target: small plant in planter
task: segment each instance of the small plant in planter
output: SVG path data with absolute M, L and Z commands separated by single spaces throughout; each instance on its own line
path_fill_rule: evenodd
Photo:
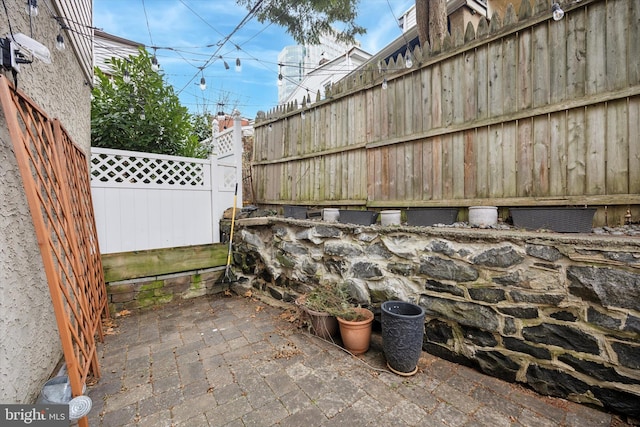
M 304 306 L 312 310 L 320 312 L 325 312 L 335 316 L 348 308 L 348 302 L 349 296 L 347 288 L 342 284 L 328 282 L 324 282 L 319 284 L 308 294 L 303 299 Z
M 348 288 L 346 284 L 339 284 L 335 285 L 339 291 L 338 295 L 341 300 L 340 304 L 336 305 L 332 314 L 336 316 L 344 348 L 352 354 L 357 355 L 365 353 L 369 348 L 373 320 L 374 318 L 373 312 L 363 307 L 357 307 L 351 304 Z
M 373 317 L 373 313 L 366 308 L 356 307 L 351 304 L 348 288 L 345 283 L 339 283 L 325 282 L 318 285 L 308 294 L 299 299 L 298 303 L 305 310 L 311 321 L 312 332 L 322 338 L 329 339 L 336 334 L 339 328 L 345 349 L 356 355 L 366 352 L 369 347 Z
M 300 305 L 310 320 L 311 332 L 325 339 L 330 339 L 338 333 L 338 322 L 335 315 L 343 312 L 347 308 L 348 294 L 347 288 L 339 284 L 327 282 L 319 283 L 309 294 L 304 295 L 297 300 L 297 304 Z
M 337 319 L 344 348 L 354 355 L 364 354 L 369 349 L 372 327 L 374 316 L 373 312 L 365 308 L 359 307 L 351 307 L 338 314 Z

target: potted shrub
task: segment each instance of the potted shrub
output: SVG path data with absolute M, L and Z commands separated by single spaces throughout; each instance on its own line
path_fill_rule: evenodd
M 326 282 L 318 284 L 311 292 L 299 298 L 297 302 L 306 314 L 309 320 L 312 333 L 325 339 L 330 339 L 338 333 L 338 323 L 336 317 L 336 313 L 340 313 L 344 310 L 348 295 L 346 288 L 338 284 Z
M 336 314 L 340 332 L 344 348 L 354 355 L 359 355 L 365 353 L 369 349 L 372 327 L 372 323 L 374 319 L 374 313 L 367 309 L 362 307 L 349 307 Z

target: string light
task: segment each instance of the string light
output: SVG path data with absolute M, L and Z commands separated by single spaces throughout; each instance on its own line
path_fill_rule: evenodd
M 56 38 L 56 46 L 57 50 L 61 51 L 65 50 L 66 46 L 64 40 L 64 39 L 61 33 L 59 33 Z
M 25 10 L 28 16 L 35 17 L 38 15 L 38 9 L 37 0 L 27 0 L 27 5 Z
M 124 83 L 130 83 L 131 79 L 130 73 L 129 73 L 128 69 L 125 68 L 123 72 L 123 79 Z
M 151 69 L 156 72 L 158 71 L 160 67 L 159 64 L 156 54 L 156 48 L 154 48 L 154 52 L 153 56 L 151 60 Z
M 382 90 L 387 90 L 388 85 L 387 83 L 387 79 L 385 78 L 384 77 L 382 84 Z
M 206 81 L 203 73 L 204 67 L 203 65 L 203 67 L 199 67 L 199 68 L 201 72 L 201 77 L 199 86 L 201 91 L 207 90 L 206 89 Z
M 554 3 L 552 6 L 552 15 L 554 20 L 557 21 L 561 20 L 564 16 L 564 12 L 558 3 Z
M 235 71 L 237 72 L 241 72 L 242 68 L 241 62 L 239 57 L 237 57 L 236 60 Z M 235 45 L 236 49 L 239 51 L 240 51 L 240 47 L 237 45 Z
M 282 66 L 282 65 L 280 62 L 278 65 L 279 68 L 278 73 L 278 83 L 277 81 L 278 86 L 282 86 L 283 84 Z
M 412 59 L 412 57 L 409 46 L 407 46 L 407 49 L 405 55 L 405 67 L 407 68 L 411 68 L 413 64 Z

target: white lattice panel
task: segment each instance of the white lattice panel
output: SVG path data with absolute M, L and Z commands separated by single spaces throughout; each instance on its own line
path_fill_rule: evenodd
M 140 184 L 148 184 L 172 186 L 206 186 L 204 167 L 203 163 L 151 157 L 140 157 L 131 155 L 102 153 L 95 150 L 92 152 L 91 167 L 92 180 L 107 183 Z
M 229 129 L 216 135 L 216 142 L 215 140 L 216 147 L 216 151 L 219 157 L 225 157 L 234 154 L 233 129 Z
M 223 187 L 221 188 L 227 189 L 234 188 L 237 181 L 236 168 L 232 165 L 224 166 L 226 165 L 220 165 L 223 171 Z

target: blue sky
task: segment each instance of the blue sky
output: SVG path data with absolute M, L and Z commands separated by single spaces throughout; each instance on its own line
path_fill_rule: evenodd
M 228 113 L 234 106 L 246 117 L 253 119 L 259 110 L 267 111 L 277 105 L 277 55 L 285 46 L 297 44 L 282 28 L 267 22 L 261 24 L 255 19 L 251 20 L 238 31 L 219 49 L 218 44 L 234 30 L 247 14 L 247 10 L 231 1 L 207 0 L 94 0 L 94 25 L 108 33 L 151 46 L 161 47 L 156 53 L 167 82 L 173 85 L 182 102 L 192 113 L 214 112 L 218 110 L 217 103 L 222 102 L 226 104 L 223 108 Z M 358 38 L 363 49 L 372 55 L 402 34 L 393 18 L 398 18 L 414 4 L 414 0 L 359 0 L 358 23 L 367 29 L 367 34 Z M 204 92 L 199 89 L 202 68 L 213 55 L 214 59 L 202 70 L 208 86 Z M 240 58 L 242 65 L 241 73 L 235 71 L 236 58 Z M 223 60 L 229 64 L 230 70 L 225 70 Z

